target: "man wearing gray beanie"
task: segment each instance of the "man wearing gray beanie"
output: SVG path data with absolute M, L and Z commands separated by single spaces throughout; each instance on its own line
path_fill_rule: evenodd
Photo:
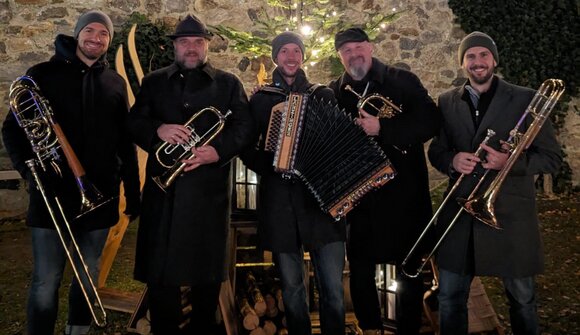
M 294 335 L 312 335 L 311 323 L 307 301 L 306 287 L 304 283 L 303 260 L 304 251 L 310 252 L 316 283 L 320 293 L 320 325 L 322 334 L 345 334 L 345 324 L 344 294 L 342 282 L 345 254 L 344 244 L 346 232 L 344 222 L 338 223 L 329 215 L 322 211 L 306 185 L 297 178 L 288 177 L 274 170 L 273 163 L 274 155 L 264 147 L 271 116 L 275 110 L 283 106 L 290 93 L 302 93 L 326 102 L 335 103 L 333 91 L 326 87 L 310 83 L 302 69 L 305 50 L 301 36 L 293 32 L 283 32 L 275 37 L 272 42 L 272 59 L 277 65 L 272 74 L 272 83 L 261 88 L 250 98 L 250 109 L 256 123 L 254 137 L 258 143 L 252 146 L 240 156 L 246 166 L 261 176 L 259 218 L 258 229 L 261 247 L 272 252 L 281 278 L 283 299 L 286 312 L 288 332 Z M 306 106 L 306 116 L 311 111 Z
M 543 252 L 535 201 L 534 176 L 541 173 L 556 173 L 562 161 L 562 154 L 551 123 L 547 120 L 532 143 L 517 160 L 512 171 L 503 171 L 509 155 L 502 147 L 502 142 L 511 137 L 511 131 L 519 121 L 534 95 L 533 90 L 508 83 L 493 74 L 498 61 L 497 48 L 491 37 L 481 32 L 474 32 L 463 38 L 458 51 L 458 60 L 468 79 L 465 85 L 454 88 L 440 95 L 438 104 L 444 118 L 443 127 L 438 136 L 433 139 L 428 150 L 428 156 L 432 166 L 449 177 L 449 188 L 455 185 L 459 177 L 465 177 L 452 197 L 467 199 L 481 176 L 485 173 L 490 181 L 498 175 L 499 171 L 508 172 L 494 204 L 494 215 L 501 229 L 486 225 L 466 212 L 460 215 L 438 249 L 437 262 L 439 269 L 439 322 L 441 334 L 468 334 L 468 318 L 467 301 L 473 276 L 493 276 L 501 278 L 509 302 L 511 327 L 514 334 L 540 334 L 536 303 L 535 276 L 543 271 Z M 452 219 L 463 208 L 455 202 L 449 202 L 441 211 L 437 221 L 442 230 L 449 226 Z M 496 133 L 487 143 L 482 143 L 491 129 Z M 523 132 L 531 120 L 526 120 L 519 130 Z M 483 148 L 482 155 L 474 155 L 478 148 Z
M 74 36 L 58 35 L 55 40 L 55 54 L 49 61 L 34 65 L 25 73 L 29 78 L 22 77 L 18 79 L 30 85 L 34 81 L 51 107 L 53 114 L 86 174 L 71 171 L 63 153 L 59 153 L 60 158 L 53 156 L 41 158 L 34 155 L 26 136 L 26 129 L 20 128 L 18 118 L 10 112 L 2 127 L 3 142 L 16 170 L 33 185 L 36 181 L 33 177 L 33 169 L 28 167 L 27 162 L 33 160 L 39 171 L 40 159 L 49 167 L 58 165 L 61 176 L 53 179 L 47 186 L 57 185 L 50 194 L 58 197 L 62 206 L 63 215 L 67 217 L 93 282 L 97 282 L 99 271 L 99 260 L 109 232 L 109 228 L 119 222 L 119 194 L 121 180 L 124 185 L 124 194 L 126 202 L 125 212 L 132 220 L 139 214 L 140 198 L 138 167 L 135 148 L 128 136 L 125 119 L 128 114 L 128 109 L 126 84 L 122 77 L 109 68 L 105 56 L 113 34 L 112 24 L 108 16 L 99 11 L 90 11 L 80 16 L 74 31 Z M 55 222 L 50 219 L 46 207 L 51 205 L 45 201 L 37 187 L 31 187 L 27 224 L 30 230 L 34 260 L 27 306 L 27 335 L 54 334 L 58 311 L 59 289 L 67 260 L 65 249 L 70 249 L 70 243 L 65 232 L 65 248 L 55 228 L 56 221 L 60 227 L 64 221 L 58 213 Z M 64 335 L 88 334 L 93 317 L 90 308 L 94 308 L 97 324 L 103 324 L 106 318 L 94 304 L 95 297 L 91 291 L 83 265 L 79 266 L 78 258 L 74 257 L 80 279 L 75 276 L 68 290 L 68 315 Z M 86 178 L 103 194 L 102 199 L 112 199 L 78 218 L 82 197 L 74 180 Z M 85 283 L 81 286 L 88 289 L 88 299 L 84 295 L 79 281 Z M 56 172 L 47 171 L 40 176 L 56 176 Z M 94 200 L 95 207 L 102 202 Z

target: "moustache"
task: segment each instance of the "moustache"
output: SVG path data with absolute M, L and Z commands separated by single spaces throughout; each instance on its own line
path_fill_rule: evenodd
M 352 65 L 355 61 L 360 60 L 362 62 L 364 62 L 364 58 L 362 56 L 358 56 L 349 60 L 349 64 Z

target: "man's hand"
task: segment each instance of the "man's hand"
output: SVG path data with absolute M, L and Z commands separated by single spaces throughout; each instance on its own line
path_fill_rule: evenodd
M 485 144 L 481 144 L 481 148 L 483 148 L 487 153 L 486 157 L 486 161 L 482 165 L 485 169 L 500 170 L 503 168 L 506 162 L 509 157 L 509 153 L 496 150 L 489 146 Z
M 380 123 L 378 118 L 372 115 L 361 109 L 360 108 L 359 113 L 360 117 L 355 119 L 355 123 L 363 129 L 367 135 L 372 136 L 378 136 L 380 129 Z
M 472 153 L 463 152 L 459 152 L 454 156 L 452 164 L 454 169 L 458 172 L 462 174 L 470 174 L 478 163 L 482 160 Z
M 185 172 L 193 170 L 202 165 L 214 163 L 219 160 L 219 156 L 215 148 L 209 145 L 206 145 L 201 147 L 195 148 L 190 149 L 194 155 L 191 159 L 186 159 L 181 162 L 186 163 L 184 170 Z
M 191 133 L 189 129 L 182 125 L 174 124 L 162 124 L 157 130 L 157 134 L 160 139 L 172 145 L 177 144 L 183 144 L 188 142 Z

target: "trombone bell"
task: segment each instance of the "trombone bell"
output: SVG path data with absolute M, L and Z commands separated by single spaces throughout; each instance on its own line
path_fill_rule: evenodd
M 502 229 L 499 224 L 495 214 L 494 204 L 489 197 L 485 198 L 481 196 L 478 196 L 468 200 L 461 198 L 457 199 L 458 203 L 462 206 L 464 210 L 480 221 L 493 228 L 498 229 Z

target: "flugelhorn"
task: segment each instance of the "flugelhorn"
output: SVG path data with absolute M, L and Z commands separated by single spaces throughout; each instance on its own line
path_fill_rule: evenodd
M 516 125 L 510 132 L 510 137 L 507 142 L 510 155 L 505 164 L 488 187 L 485 192 L 480 195 L 463 200 L 462 198 L 458 200 L 466 211 L 482 222 L 496 228 L 500 228 L 494 209 L 494 204 L 503 183 L 519 156 L 531 145 L 544 123 L 548 118 L 555 105 L 565 90 L 565 85 L 563 81 L 558 79 L 547 79 L 541 85 L 524 113 Z M 524 134 L 520 133 L 520 130 L 527 116 L 531 116 L 533 120 Z
M 60 176 L 61 171 L 58 163 L 60 159 L 59 151 L 62 151 L 75 177 L 81 198 L 81 210 L 77 218 L 97 208 L 110 200 L 105 200 L 101 194 L 87 179 L 83 168 L 59 125 L 55 120 L 49 103 L 40 93 L 39 87 L 31 77 L 23 76 L 16 79 L 12 84 L 9 91 L 10 108 L 16 120 L 26 135 L 37 158 L 27 160 L 26 163 L 33 177 L 37 188 L 41 194 L 80 287 L 82 291 L 96 325 L 102 327 L 106 325 L 106 313 L 88 268 L 75 239 L 65 213 L 57 196 L 45 189 L 44 184 L 36 168 L 37 164 L 46 172 L 49 166 Z M 69 239 L 73 247 L 72 251 L 81 263 L 83 269 L 78 269 L 68 246 Z M 93 305 L 90 295 L 94 297 L 98 309 Z M 87 281 L 82 280 L 81 273 Z
M 350 85 L 346 85 L 344 89 L 351 92 L 356 95 L 359 99 L 357 103 L 357 109 L 364 109 L 367 105 L 371 108 L 375 110 L 378 118 L 392 118 L 397 114 L 402 112 L 402 107 L 395 104 L 388 98 L 384 97 L 377 93 L 367 94 L 366 93 L 370 84 L 368 83 L 362 95 L 356 92 Z
M 232 113 L 229 109 L 224 115 L 219 110 L 211 106 L 203 109 L 195 113 L 184 125 L 191 133 L 186 143 L 180 144 L 171 144 L 164 142 L 159 146 L 155 152 L 155 156 L 159 164 L 168 169 L 160 176 L 153 177 L 154 182 L 165 192 L 168 188 L 181 173 L 186 165 L 183 160 L 194 158 L 194 154 L 191 151 L 192 148 L 208 144 L 212 139 L 220 133 L 224 126 L 226 118 Z M 205 117 L 207 112 L 209 116 L 213 115 L 218 119 L 210 121 L 208 127 L 204 124 L 195 124 L 198 118 Z
M 494 213 L 494 204 L 501 187 L 513 165 L 523 151 L 529 147 L 538 133 L 565 89 L 564 81 L 557 79 L 549 79 L 544 81 L 532 99 L 530 103 L 510 133 L 509 137 L 505 143 L 509 148 L 509 156 L 503 168 L 499 171 L 486 190 L 480 195 L 479 190 L 489 174 L 489 169 L 483 174 L 466 199 L 456 199 L 462 206 L 451 221 L 424 261 L 418 261 L 423 255 L 417 247 L 425 238 L 426 232 L 432 224 L 449 197 L 455 189 L 463 175 L 456 182 L 425 230 L 402 263 L 402 272 L 409 277 L 417 277 L 429 259 L 434 253 L 464 211 L 469 213 L 480 221 L 496 229 L 502 229 Z M 525 121 L 530 115 L 533 120 L 523 135 L 520 131 Z M 480 148 L 477 149 L 476 155 L 480 152 Z

